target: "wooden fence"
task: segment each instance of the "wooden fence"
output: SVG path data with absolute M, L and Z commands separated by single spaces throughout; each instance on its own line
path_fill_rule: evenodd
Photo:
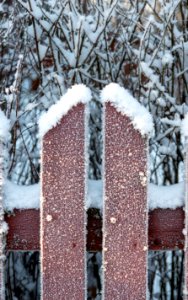
M 41 207 L 40 211 L 32 209 L 23 211 L 15 210 L 14 214 L 4 216 L 9 228 L 7 236 L 7 250 L 37 250 L 41 251 L 42 283 L 42 299 L 46 300 L 67 299 L 86 299 L 86 251 L 103 251 L 103 299 L 107 300 L 116 299 L 138 300 L 146 299 L 147 281 L 147 250 L 187 249 L 183 232 L 185 216 L 184 208 L 179 208 L 175 210 L 165 209 L 156 209 L 148 213 L 147 194 L 147 166 L 148 138 L 135 129 L 130 118 L 116 109 L 110 101 L 104 103 L 103 132 L 104 145 L 103 154 L 103 178 L 104 183 L 103 200 L 103 218 L 97 208 L 91 208 L 86 211 L 87 183 L 86 179 L 88 160 L 86 150 L 88 146 L 87 135 L 87 127 L 88 117 L 87 108 L 88 104 L 80 103 L 70 109 L 61 119 L 57 125 L 44 134 L 42 150 L 42 184 Z M 186 275 L 185 288 L 188 281 Z

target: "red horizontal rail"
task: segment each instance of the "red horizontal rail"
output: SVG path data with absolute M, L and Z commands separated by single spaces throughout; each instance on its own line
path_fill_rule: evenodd
M 148 231 L 149 249 L 152 250 L 184 249 L 184 237 L 183 233 L 184 223 L 184 211 L 182 207 L 175 210 L 165 209 L 156 209 L 149 213 L 149 233 Z M 39 232 L 40 224 L 40 217 L 39 210 L 30 209 L 26 210 L 15 210 L 13 214 L 4 216 L 9 228 L 7 239 L 7 250 L 18 250 L 23 251 L 36 250 L 40 250 L 40 236 Z M 88 222 L 87 251 L 102 251 L 102 218 L 98 209 L 88 209 Z

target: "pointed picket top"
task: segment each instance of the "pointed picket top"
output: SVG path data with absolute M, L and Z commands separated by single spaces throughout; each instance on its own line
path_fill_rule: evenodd
M 132 300 L 145 300 L 147 288 L 147 260 L 148 238 L 148 214 L 147 191 L 148 180 L 147 167 L 147 162 L 148 142 L 146 136 L 152 132 L 153 128 L 152 120 L 148 112 L 127 92 L 122 88 L 115 84 L 111 84 L 102 91 L 102 101 L 104 102 L 103 121 L 103 127 L 104 147 L 103 156 L 104 168 L 103 177 L 104 181 L 103 208 L 103 269 L 104 271 L 103 300 L 119 300 L 123 299 Z
M 135 129 L 138 129 L 142 135 L 152 135 L 153 133 L 153 122 L 151 114 L 149 113 L 147 109 L 143 106 L 126 90 L 122 87 L 115 83 L 110 83 L 110 84 L 106 86 L 103 90 L 101 94 L 101 100 L 103 103 L 110 102 L 116 109 L 119 112 L 123 115 L 126 115 L 131 121 Z
M 49 110 L 40 117 L 39 122 L 39 134 L 40 138 L 44 138 L 43 137 L 48 131 L 54 127 L 61 121 L 62 117 L 66 115 L 70 110 L 72 108 L 80 103 L 86 104 L 90 102 L 91 98 L 91 92 L 89 88 L 82 84 L 79 84 L 72 86 L 61 98 L 57 103 L 51 106 Z
M 41 174 L 42 180 L 41 211 L 41 248 L 42 300 L 61 299 L 70 299 L 75 300 L 86 299 L 86 208 L 86 196 L 87 190 L 86 185 L 88 158 L 87 152 L 88 136 L 88 103 L 91 97 L 90 90 L 82 85 L 72 87 L 66 95 L 44 115 L 40 121 L 40 135 L 43 136 L 42 147 L 42 170 Z

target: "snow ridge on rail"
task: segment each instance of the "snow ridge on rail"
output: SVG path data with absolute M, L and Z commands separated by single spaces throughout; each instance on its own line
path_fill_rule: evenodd
M 40 138 L 44 138 L 43 137 L 47 132 L 58 124 L 63 116 L 67 114 L 70 109 L 80 103 L 86 104 L 87 103 L 91 100 L 91 92 L 89 88 L 82 84 L 79 84 L 72 86 L 61 98 L 57 103 L 51 106 L 47 112 L 40 117 L 39 122 L 39 134 Z
M 153 133 L 153 122 L 151 114 L 149 113 L 147 109 L 140 104 L 129 92 L 122 87 L 115 83 L 111 83 L 105 87 L 102 91 L 101 96 L 101 101 L 104 102 L 110 102 L 117 110 L 118 111 L 124 115 L 128 116 L 130 118 L 135 129 L 139 130 L 142 135 L 152 135 Z
M 18 185 L 8 180 L 5 181 L 3 204 L 6 211 L 12 211 L 15 209 L 39 209 L 40 203 L 40 183 L 35 184 L 27 186 L 22 185 Z M 175 209 L 181 207 L 185 205 L 185 182 L 180 182 L 180 183 L 167 186 L 160 186 L 150 183 L 148 186 L 148 193 L 149 209 L 150 211 L 158 208 L 165 209 Z M 86 209 L 92 208 L 96 208 L 100 209 L 102 214 L 103 206 L 102 197 L 103 185 L 102 180 L 88 180 L 88 190 L 86 202 Z

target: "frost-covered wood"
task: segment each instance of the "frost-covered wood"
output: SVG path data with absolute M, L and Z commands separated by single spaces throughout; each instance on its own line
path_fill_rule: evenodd
M 161 208 L 150 211 L 149 216 L 148 240 L 148 245 L 150 250 L 176 250 L 180 249 L 183 250 L 184 248 L 185 237 L 183 227 L 184 229 L 185 214 L 184 207 L 180 208 L 172 209 L 161 209 Z
M 5 299 L 4 290 L 4 260 L 5 262 L 4 255 L 4 214 L 2 201 L 3 195 L 3 147 L 1 139 L 1 135 L 0 137 L 0 300 L 4 300 Z
M 86 142 L 85 135 L 86 109 L 84 104 L 79 104 L 73 108 L 64 116 L 59 124 L 53 128 L 44 136 L 42 154 L 42 188 L 41 211 L 41 248 L 42 280 L 42 299 L 47 300 L 56 299 L 79 300 L 85 298 L 85 243 L 85 225 L 86 221 L 85 210 L 85 177 L 86 171 L 85 152 Z
M 140 132 L 134 128 L 129 118 L 119 112 L 108 101 L 105 105 L 103 122 L 104 148 L 104 175 L 105 180 L 104 187 L 104 202 L 103 241 L 104 259 L 103 263 L 104 271 L 104 286 L 103 299 L 108 300 L 118 300 L 122 299 L 133 300 L 146 300 L 147 274 L 148 217 L 147 208 L 147 139 L 141 136 Z
M 187 134 L 185 130 L 184 134 L 186 138 L 186 151 L 185 168 L 185 176 L 186 180 L 185 193 L 185 226 L 184 230 L 185 238 L 185 245 L 184 249 L 185 253 L 185 263 L 184 268 L 185 272 L 184 279 L 185 277 L 184 284 L 184 300 L 188 300 L 188 153 Z
M 6 238 L 6 250 L 9 251 L 39 251 L 40 249 L 40 215 L 39 210 L 35 209 L 29 209 L 19 210 L 17 209 L 13 211 L 13 214 L 5 214 L 5 220 L 8 224 L 8 228 L 9 228 Z

